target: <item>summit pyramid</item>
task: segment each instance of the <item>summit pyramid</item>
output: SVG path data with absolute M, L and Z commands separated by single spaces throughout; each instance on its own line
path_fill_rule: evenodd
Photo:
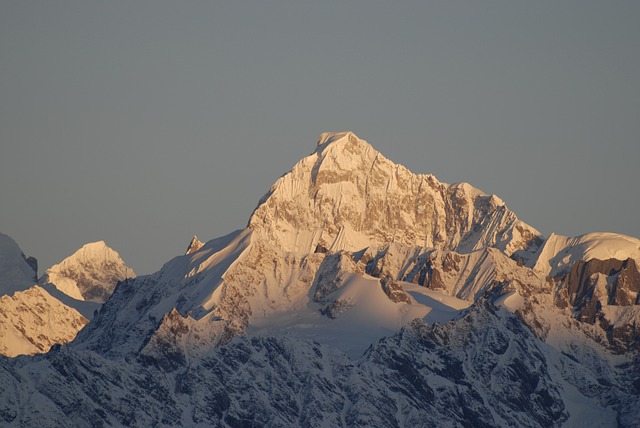
M 518 251 L 535 251 L 542 241 L 538 231 L 518 219 L 497 196 L 487 194 L 466 183 L 447 184 L 428 174 L 416 174 L 386 158 L 366 142 L 351 132 L 322 134 L 313 153 L 299 162 L 276 182 L 262 199 L 249 220 L 248 227 L 286 251 L 305 253 L 311 252 L 319 245 L 332 251 L 357 251 L 369 246 L 395 242 L 406 245 L 430 247 L 467 253 L 484 247 L 497 247 L 509 256 Z

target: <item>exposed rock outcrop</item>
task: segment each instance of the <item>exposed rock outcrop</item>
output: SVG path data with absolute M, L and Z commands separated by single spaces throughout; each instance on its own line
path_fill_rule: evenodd
M 24 354 L 33 354 L 47 352 L 53 345 L 66 343 L 74 339 L 79 330 L 81 330 L 89 321 L 73 308 L 67 306 L 36 285 L 24 291 L 15 292 L 12 296 L 1 296 L 0 301 L 0 355 L 13 357 Z
M 188 255 L 193 253 L 201 249 L 204 244 L 200 241 L 196 235 L 194 235 L 187 248 L 185 255 Z
M 389 298 L 389 299 L 395 303 L 401 303 L 399 302 L 407 303 L 411 303 L 411 299 L 409 297 L 404 291 L 402 287 L 394 280 L 390 277 L 386 277 L 380 280 L 382 289 Z
M 609 259 L 605 260 L 593 259 L 586 261 L 580 260 L 573 264 L 567 275 L 561 275 L 556 278 L 557 287 L 555 302 L 558 307 L 569 310 L 573 317 L 582 322 L 598 325 L 607 335 L 607 339 L 616 350 L 622 351 L 638 345 L 640 334 L 636 327 L 640 321 L 640 273 L 634 260 L 630 258 L 625 260 Z
M 576 318 L 590 323 L 594 323 L 603 306 L 608 305 L 630 306 L 638 304 L 638 291 L 640 291 L 640 273 L 633 259 L 622 260 L 612 259 L 604 260 L 592 259 L 587 261 L 580 260 L 573 265 L 568 275 L 560 280 L 563 286 L 559 291 L 558 305 L 571 305 Z

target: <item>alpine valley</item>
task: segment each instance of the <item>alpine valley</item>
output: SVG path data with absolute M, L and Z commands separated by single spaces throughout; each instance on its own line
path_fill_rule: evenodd
M 14 427 L 104 426 L 323 427 L 553 427 L 635 427 L 640 421 L 640 239 L 612 233 L 546 237 L 517 218 L 496 195 L 488 195 L 466 183 L 446 184 L 431 175 L 416 174 L 389 160 L 351 132 L 322 134 L 314 151 L 281 177 L 258 203 L 245 228 L 202 244 L 195 236 L 184 253 L 167 262 L 158 273 L 137 277 L 104 242 L 89 244 L 36 280 L 34 260 L 26 258 L 12 239 L 0 234 L 0 348 L 6 357 L 0 357 L 0 425 Z

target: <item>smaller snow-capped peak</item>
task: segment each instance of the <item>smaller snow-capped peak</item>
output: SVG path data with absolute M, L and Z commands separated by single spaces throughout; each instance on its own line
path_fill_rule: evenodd
M 74 299 L 103 303 L 111 294 L 119 281 L 136 276 L 134 271 L 126 265 L 117 252 L 112 249 L 103 241 L 86 244 L 66 259 L 48 269 L 40 280 L 41 284 L 51 284 Z
M 186 249 L 185 255 L 191 254 L 198 251 L 204 244 L 198 239 L 197 235 L 194 234 L 194 235 L 188 246 L 187 251 Z
M 71 257 L 75 257 L 77 259 L 95 259 L 103 257 L 108 259 L 114 252 L 119 258 L 119 255 L 109 247 L 107 245 L 105 241 L 102 240 L 94 242 L 85 244 Z

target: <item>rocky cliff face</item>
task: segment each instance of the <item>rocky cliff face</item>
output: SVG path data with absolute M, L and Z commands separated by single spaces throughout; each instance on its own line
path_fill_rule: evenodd
M 638 304 L 638 292 L 640 288 L 640 274 L 633 259 L 622 260 L 610 259 L 606 260 L 592 259 L 588 261 L 579 261 L 575 263 L 567 276 L 562 279 L 563 285 L 562 295 L 565 299 L 565 303 L 571 305 L 578 319 L 593 323 L 604 305 L 612 305 L 627 306 Z
M 640 289 L 640 274 L 634 260 L 630 258 L 625 260 L 610 259 L 606 260 L 592 259 L 588 261 L 579 260 L 571 268 L 568 274 L 557 276 L 556 306 L 568 310 L 574 317 L 582 322 L 598 325 L 606 335 L 609 343 L 619 352 L 624 352 L 630 349 L 638 349 L 640 345 L 636 326 L 640 319 L 639 293 Z
M 4 295 L 0 299 L 0 355 L 12 356 L 47 352 L 53 345 L 66 343 L 74 339 L 78 331 L 87 324 L 88 320 L 75 310 L 56 299 L 36 284 L 24 291 L 16 292 L 10 296 Z

